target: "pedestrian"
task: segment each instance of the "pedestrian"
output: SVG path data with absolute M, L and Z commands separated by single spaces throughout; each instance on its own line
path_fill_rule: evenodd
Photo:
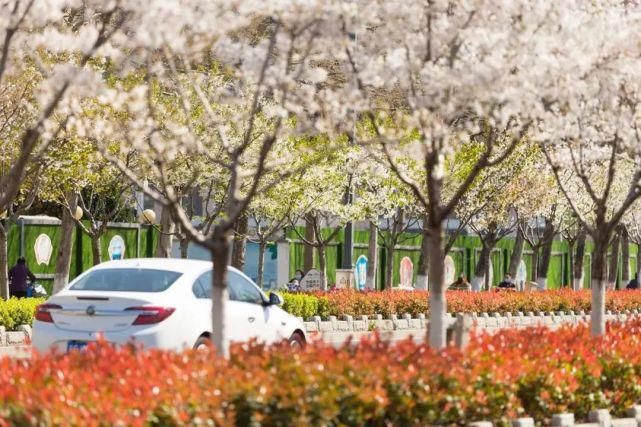
M 25 257 L 19 257 L 15 266 L 10 269 L 8 274 L 9 282 L 10 296 L 12 296 L 20 298 L 27 297 L 27 290 L 30 284 L 34 283 L 36 279 L 35 275 L 27 268 Z M 27 280 L 27 279 L 29 279 L 29 284 Z
M 499 288 L 514 289 L 516 288 L 516 286 L 512 279 L 510 274 L 506 273 L 504 277 L 503 281 L 500 282 L 498 286 Z
M 299 282 L 296 278 L 293 278 L 287 285 L 288 291 L 293 292 L 298 292 L 301 290 Z
M 636 275 L 635 273 L 635 278 L 633 279 L 627 284 L 626 289 L 639 289 L 638 272 Z
M 458 277 L 456 281 L 451 284 L 448 289 L 451 290 L 457 290 L 470 291 L 471 289 L 471 285 L 467 280 L 465 274 L 461 273 Z

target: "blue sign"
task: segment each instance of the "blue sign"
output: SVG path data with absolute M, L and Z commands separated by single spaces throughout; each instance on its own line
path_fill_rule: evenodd
M 358 256 L 355 266 L 355 276 L 357 289 L 364 290 L 366 285 L 367 275 L 367 266 L 368 260 L 365 255 Z

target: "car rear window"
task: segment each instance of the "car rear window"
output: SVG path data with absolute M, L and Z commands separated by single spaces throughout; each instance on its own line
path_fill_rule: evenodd
M 72 290 L 103 291 L 128 292 L 161 292 L 166 290 L 181 276 L 180 272 L 151 269 L 117 268 L 119 269 L 99 269 L 90 272 L 69 288 Z

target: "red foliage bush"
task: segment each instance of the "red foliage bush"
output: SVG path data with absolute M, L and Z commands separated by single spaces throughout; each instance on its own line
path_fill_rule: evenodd
M 463 312 L 502 312 L 528 312 L 589 311 L 591 303 L 590 290 L 578 291 L 563 289 L 538 292 L 479 292 L 447 291 L 447 311 L 452 313 Z M 347 290 L 311 293 L 308 298 L 317 300 L 307 306 L 317 308 L 315 315 L 328 316 L 381 314 L 387 316 L 394 314 L 401 315 L 407 313 L 415 316 L 420 313 L 429 313 L 428 293 L 423 291 L 402 291 L 360 292 Z M 641 308 L 641 292 L 633 290 L 629 291 L 616 291 L 608 292 L 606 298 L 606 309 L 616 312 Z M 299 316 L 308 317 L 309 312 L 297 309 L 295 305 L 287 305 L 289 295 L 285 295 L 285 309 Z
M 54 356 L 35 355 L 30 361 L 0 360 L 0 425 L 193 425 L 289 426 L 340 425 L 402 426 L 436 424 L 462 424 L 477 420 L 491 420 L 500 424 L 518 416 L 530 415 L 541 421 L 552 414 L 566 411 L 573 412 L 581 419 L 592 408 L 609 408 L 617 415 L 641 399 L 641 355 L 639 351 L 641 320 L 624 324 L 609 324 L 608 336 L 591 340 L 587 326 L 551 330 L 540 328 L 519 331 L 505 330 L 492 335 L 475 336 L 464 353 L 453 347 L 437 353 L 424 345 L 411 342 L 389 345 L 375 339 L 338 350 L 319 342 L 297 352 L 285 346 L 267 347 L 253 344 L 233 347 L 231 360 L 223 360 L 207 353 L 189 351 L 182 353 L 113 348 L 107 345 L 92 346 L 86 352 Z

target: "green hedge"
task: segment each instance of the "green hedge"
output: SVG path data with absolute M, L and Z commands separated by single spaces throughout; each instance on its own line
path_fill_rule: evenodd
M 282 308 L 289 313 L 295 316 L 302 317 L 305 319 L 318 315 L 324 317 L 330 316 L 329 303 L 328 298 L 323 296 L 317 296 L 299 293 L 281 293 L 284 300 Z
M 12 298 L 6 301 L 0 301 L 0 326 L 4 326 L 8 330 L 15 330 L 20 325 L 32 325 L 36 307 L 44 302 L 44 299 L 40 298 Z

